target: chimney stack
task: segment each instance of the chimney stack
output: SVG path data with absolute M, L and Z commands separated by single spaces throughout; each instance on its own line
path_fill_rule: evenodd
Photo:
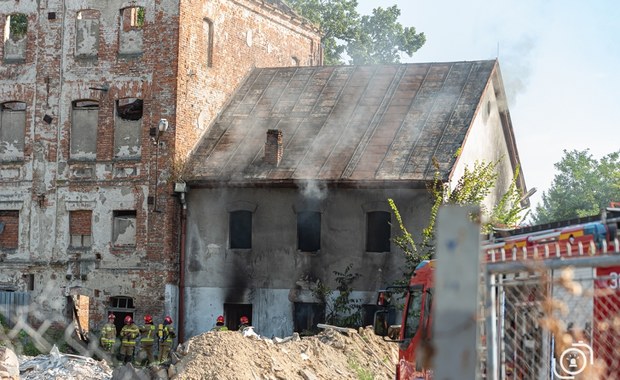
M 267 131 L 264 156 L 264 161 L 268 164 L 278 166 L 281 160 L 283 154 L 282 131 L 277 129 L 269 129 Z

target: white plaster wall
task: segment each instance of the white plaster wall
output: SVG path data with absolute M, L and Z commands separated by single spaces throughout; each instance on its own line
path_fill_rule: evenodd
M 510 184 L 515 170 L 512 166 L 501 122 L 498 101 L 495 95 L 494 85 L 490 84 L 481 98 L 480 106 L 476 114 L 453 172 L 451 186 L 454 187 L 463 175 L 466 168 L 473 169 L 473 163 L 477 161 L 487 163 L 502 160 L 497 167 L 499 176 L 494 190 L 484 203 L 489 211 L 505 192 Z

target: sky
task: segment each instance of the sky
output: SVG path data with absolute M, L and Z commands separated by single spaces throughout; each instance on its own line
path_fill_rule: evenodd
M 541 201 L 543 192 L 548 190 L 556 173 L 554 165 L 562 159 L 564 150 L 588 150 L 597 159 L 620 149 L 620 125 L 617 121 L 620 108 L 620 0 L 410 0 L 358 0 L 358 12 L 363 15 L 371 14 L 373 8 L 397 5 L 401 12 L 400 23 L 426 35 L 426 44 L 411 57 L 405 56 L 401 62 L 438 62 L 498 59 L 509 104 L 509 108 L 523 172 L 528 189 L 535 187 L 538 191 L 530 198 L 533 207 Z

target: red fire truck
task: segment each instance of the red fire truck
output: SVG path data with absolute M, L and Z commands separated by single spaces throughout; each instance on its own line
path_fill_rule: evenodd
M 620 209 L 608 209 L 603 215 L 507 231 L 499 231 L 483 243 L 481 250 L 484 260 L 487 264 L 509 262 L 528 262 L 536 260 L 557 259 L 567 260 L 580 257 L 620 254 L 620 244 L 618 240 L 618 226 L 620 222 Z M 428 260 L 420 263 L 415 270 L 407 286 L 393 286 L 378 292 L 377 305 L 382 308 L 375 313 L 374 330 L 377 335 L 391 338 L 399 344 L 399 360 L 396 366 L 396 380 L 422 379 L 427 380 L 433 378 L 433 372 L 430 365 L 425 358 L 430 358 L 432 331 L 432 301 L 434 284 L 433 279 L 436 261 Z M 596 271 L 596 277 L 605 279 L 594 282 L 596 288 L 608 288 L 610 292 L 593 296 L 593 317 L 594 321 L 592 337 L 593 356 L 607 362 L 607 378 L 620 378 L 620 367 L 614 362 L 618 360 L 615 351 L 620 343 L 620 329 L 601 331 L 596 322 L 620 317 L 620 267 L 598 267 Z M 396 295 L 404 293 L 404 306 L 400 325 L 393 325 Z M 514 363 L 509 361 L 503 364 L 508 367 L 503 374 L 512 374 Z

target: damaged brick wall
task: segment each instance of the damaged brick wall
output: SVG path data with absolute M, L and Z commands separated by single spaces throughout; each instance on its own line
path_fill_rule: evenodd
M 66 323 L 71 314 L 67 309 L 67 296 L 80 296 L 81 315 L 88 315 L 90 329 L 97 332 L 105 322 L 108 311 L 130 312 L 138 322 L 146 313 L 158 320 L 168 313 L 175 317 L 178 299 L 178 277 L 180 208 L 178 199 L 172 192 L 177 157 L 185 157 L 241 81 L 254 66 L 287 66 L 294 62 L 304 65 L 321 63 L 317 30 L 258 0 L 183 1 L 153 0 L 136 5 L 122 0 L 36 1 L 0 1 L 0 30 L 4 30 L 9 14 L 26 14 L 28 28 L 20 58 L 15 60 L 14 46 L 0 44 L 0 102 L 24 102 L 26 106 L 23 124 L 23 153 L 18 157 L 0 157 L 0 212 L 18 213 L 19 226 L 7 229 L 2 241 L 18 233 L 18 246 L 0 251 L 3 262 L 0 272 L 0 283 L 14 284 L 19 291 L 30 291 L 38 312 L 36 318 Z M 115 245 L 114 215 L 135 215 L 131 239 Z M 121 99 L 141 100 L 141 117 L 119 117 L 119 110 L 128 103 Z M 90 218 L 90 230 L 71 224 L 71 213 Z M 166 119 L 170 127 L 162 134 L 155 130 L 160 119 Z M 131 307 L 122 306 L 117 300 L 131 299 Z M 86 108 L 83 114 L 75 113 L 78 104 Z M 31 287 L 23 281 L 24 276 L 32 276 Z M 90 245 L 82 242 L 90 232 Z

